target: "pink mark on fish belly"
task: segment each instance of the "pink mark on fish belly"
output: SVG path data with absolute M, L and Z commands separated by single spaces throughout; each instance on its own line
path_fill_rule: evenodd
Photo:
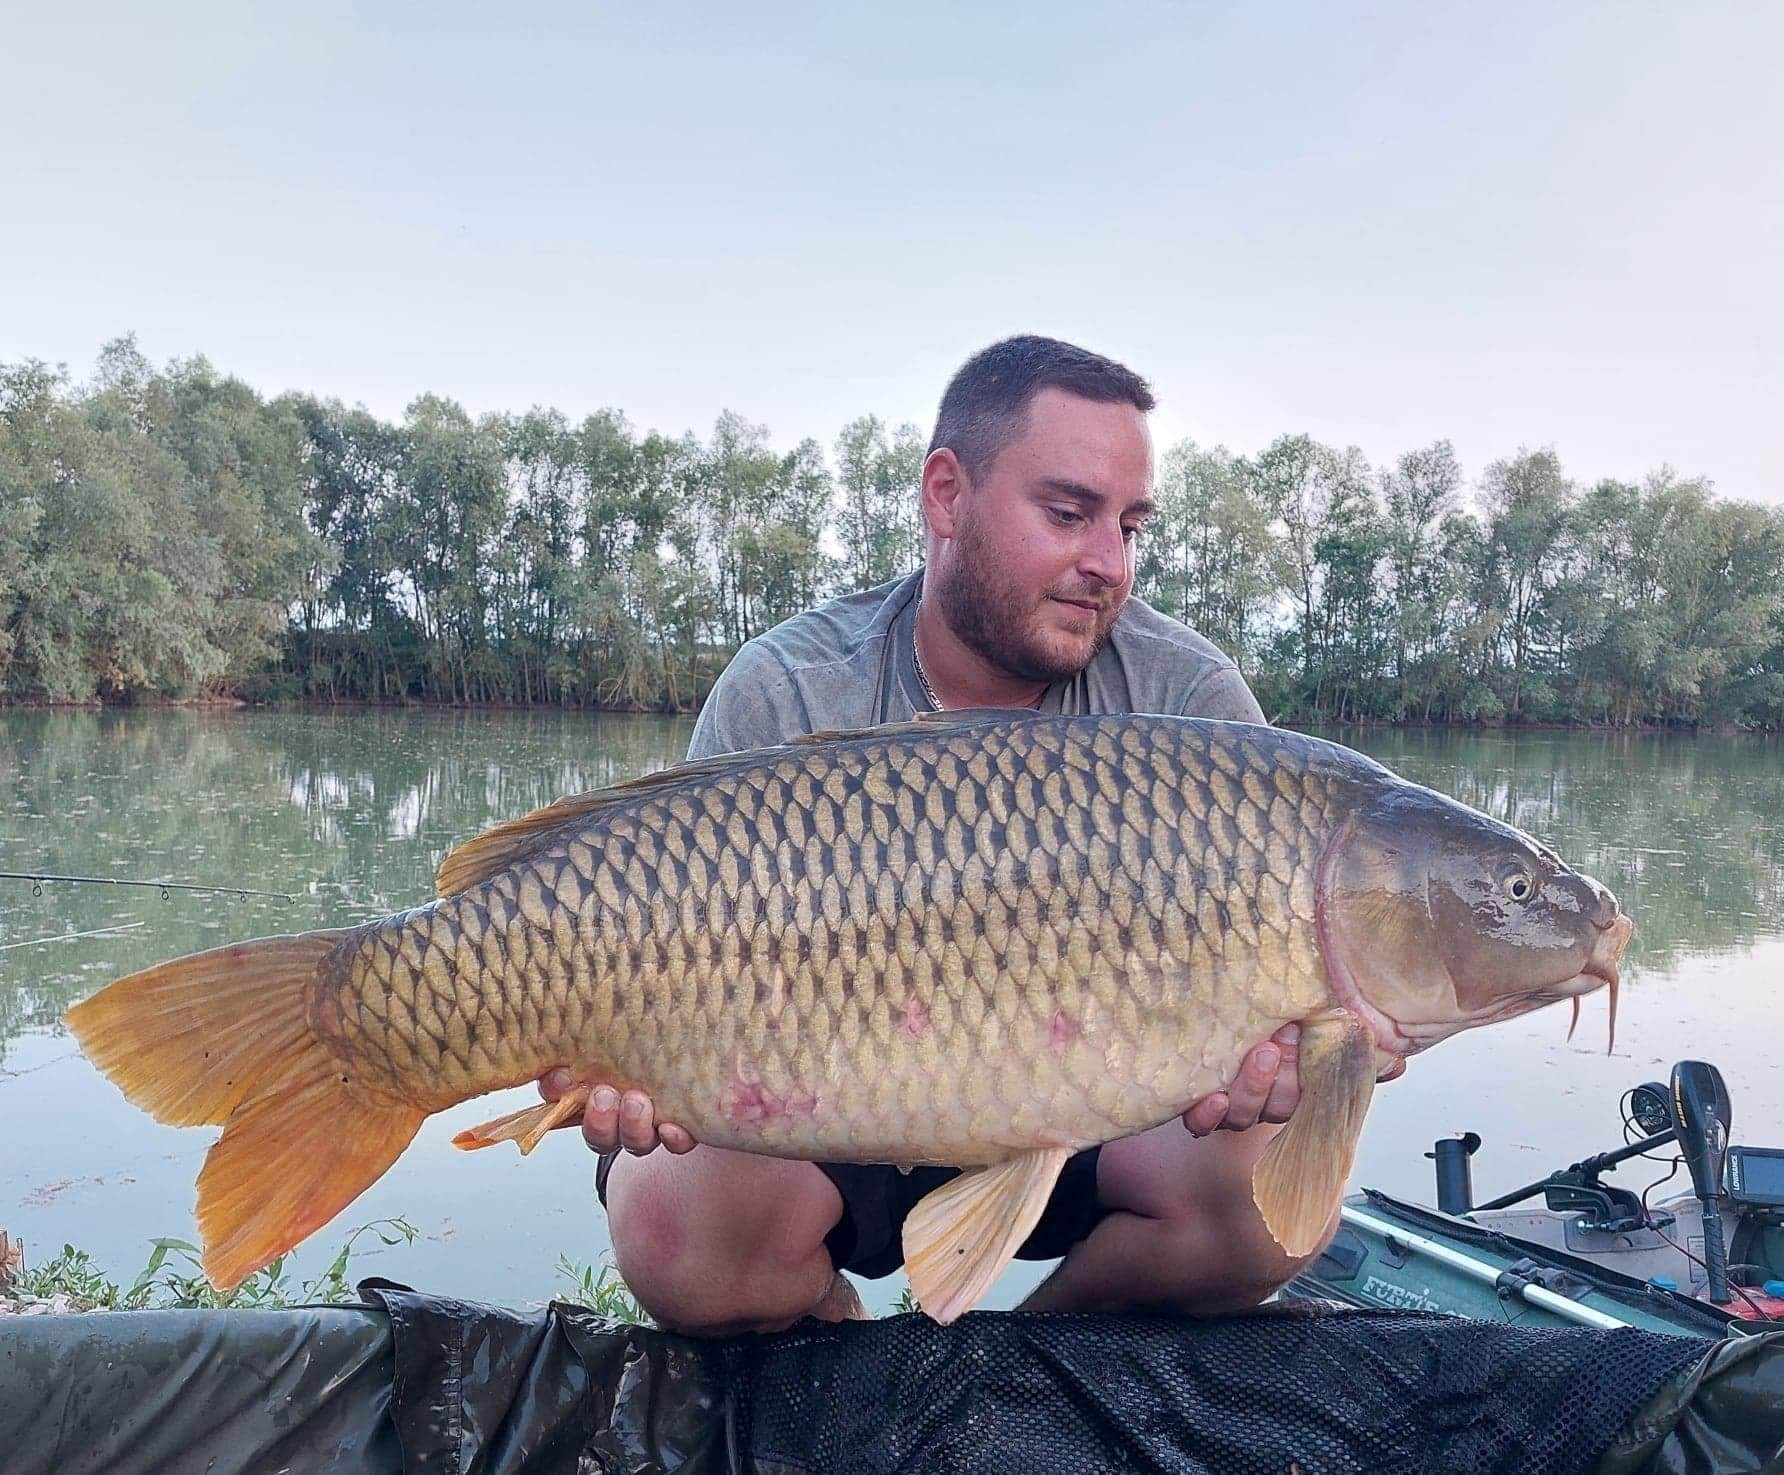
M 1073 1016 L 1061 1009 L 1055 1011 L 1051 1020 L 1049 1039 L 1049 1049 L 1055 1054 L 1061 1054 L 1079 1034 L 1079 1024 Z
M 930 1024 L 930 1010 L 921 1000 L 913 998 L 905 1003 L 902 1010 L 902 1024 L 906 1032 L 913 1038 L 919 1038 L 927 1032 Z
M 736 1125 L 758 1125 L 794 1117 L 809 1117 L 815 1114 L 818 1105 L 816 1095 L 809 1092 L 793 1093 L 783 1096 L 756 1081 L 735 1083 L 728 1090 L 722 1107 L 727 1120 Z

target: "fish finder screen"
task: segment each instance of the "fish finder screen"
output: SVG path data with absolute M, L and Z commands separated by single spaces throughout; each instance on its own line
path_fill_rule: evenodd
M 1731 1195 L 1749 1202 L 1767 1204 L 1784 1204 L 1784 1152 L 1742 1147 L 1731 1147 L 1725 1177 L 1725 1186 Z

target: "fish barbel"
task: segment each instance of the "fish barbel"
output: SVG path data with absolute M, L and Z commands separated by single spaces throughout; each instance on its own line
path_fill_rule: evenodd
M 121 978 L 67 1012 L 83 1051 L 139 1106 L 167 1124 L 223 1126 L 196 1184 L 206 1275 L 229 1288 L 322 1226 L 389 1168 L 430 1114 L 565 1067 L 582 1088 L 459 1134 L 462 1148 L 515 1140 L 523 1152 L 582 1109 L 593 1083 L 639 1088 L 703 1144 L 797 1159 L 959 1165 L 967 1170 L 921 1201 L 905 1226 L 906 1269 L 923 1310 L 945 1322 L 973 1306 L 1030 1230 L 1071 1152 L 1157 1126 L 1232 1080 L 1247 1049 L 1298 1021 L 1300 1104 L 1260 1161 L 1252 1191 L 1269 1230 L 1291 1255 L 1311 1253 L 1331 1226 L 1377 1074 L 1391 1061 L 1455 1032 L 1611 984 L 1632 928 L 1611 894 L 1527 836 L 1332 742 L 1261 725 L 1154 716 L 1043 717 L 961 712 L 690 762 L 600 792 L 569 797 L 477 836 L 442 859 L 436 899 L 378 922 L 220 947 Z

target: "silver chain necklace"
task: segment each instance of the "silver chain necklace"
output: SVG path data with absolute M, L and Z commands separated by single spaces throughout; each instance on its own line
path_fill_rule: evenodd
M 917 627 L 914 621 L 911 646 L 916 675 L 923 693 L 933 711 L 942 711 L 943 707 L 928 679 L 921 660 L 917 644 Z
M 941 712 L 945 710 L 940 700 L 926 675 L 917 646 L 916 627 L 914 623 L 911 645 L 915 673 L 924 696 L 933 712 Z M 1045 697 L 1045 687 L 1042 692 L 1032 701 L 1024 705 L 1039 710 Z

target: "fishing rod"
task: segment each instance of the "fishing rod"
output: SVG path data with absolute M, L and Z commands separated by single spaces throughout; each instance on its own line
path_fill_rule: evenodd
M 27 880 L 33 883 L 33 897 L 42 897 L 44 883 L 101 884 L 158 889 L 164 901 L 175 890 L 213 894 L 233 894 L 241 901 L 250 896 L 266 897 L 287 902 L 292 900 L 290 894 L 230 885 L 222 886 L 183 882 L 9 871 L 0 870 L 0 880 Z

